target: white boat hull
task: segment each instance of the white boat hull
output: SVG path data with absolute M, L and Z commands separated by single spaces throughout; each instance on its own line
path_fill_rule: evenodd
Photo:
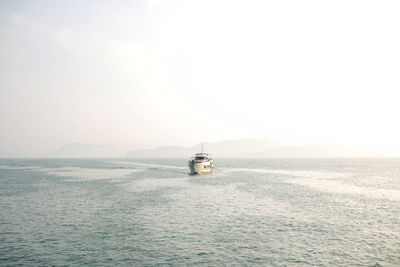
M 209 162 L 203 162 L 195 163 L 189 162 L 190 173 L 193 174 L 203 174 L 212 172 L 213 168 L 213 167 L 212 163 L 208 161 Z

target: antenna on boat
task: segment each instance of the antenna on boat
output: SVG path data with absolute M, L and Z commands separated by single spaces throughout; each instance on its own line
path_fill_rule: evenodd
M 201 153 L 203 153 L 204 149 L 203 143 L 201 143 Z

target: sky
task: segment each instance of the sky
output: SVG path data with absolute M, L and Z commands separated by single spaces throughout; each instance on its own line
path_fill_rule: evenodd
M 202 141 L 212 142 L 230 139 L 274 137 L 295 144 L 312 144 L 319 143 L 366 146 L 400 146 L 400 92 L 400 3 L 396 1 L 285 1 L 234 1 L 216 0 L 190 1 L 170 0 L 104 1 L 0 0 L 0 150 L 16 155 L 31 156 L 43 155 L 71 142 L 139 147 L 167 145 L 189 146 Z

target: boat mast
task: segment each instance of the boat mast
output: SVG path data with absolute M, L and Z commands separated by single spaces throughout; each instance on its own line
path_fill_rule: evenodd
M 201 143 L 201 152 L 202 154 L 204 150 L 203 143 Z

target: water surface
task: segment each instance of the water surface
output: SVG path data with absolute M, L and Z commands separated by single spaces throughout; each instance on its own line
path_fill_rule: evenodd
M 400 159 L 216 159 L 216 171 L 211 175 L 189 176 L 185 160 L 75 159 L 3 159 L 0 164 L 0 265 L 42 265 L 117 265 L 121 266 L 144 265 L 228 265 L 307 266 L 400 266 Z

